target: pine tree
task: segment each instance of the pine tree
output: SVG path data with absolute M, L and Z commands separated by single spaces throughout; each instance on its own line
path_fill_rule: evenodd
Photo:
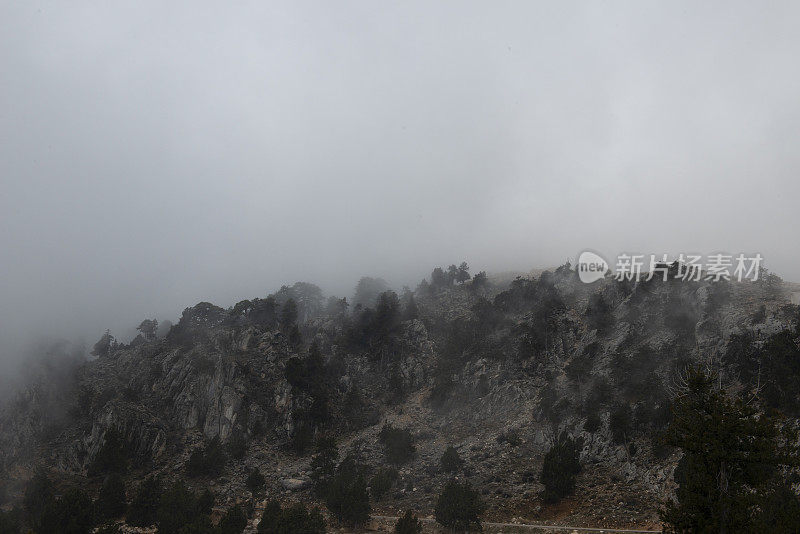
M 281 311 L 280 323 L 281 329 L 286 332 L 290 331 L 292 327 L 296 325 L 298 317 L 298 311 L 296 302 L 290 297 L 284 304 Z
M 574 492 L 576 476 L 581 470 L 579 459 L 580 442 L 562 433 L 544 457 L 540 479 L 544 487 L 541 498 L 548 503 L 553 503 Z
M 104 334 L 94 345 L 90 355 L 102 358 L 108 357 L 115 342 L 115 338 L 111 335 L 108 329 Z
M 106 473 L 124 473 L 128 466 L 128 445 L 123 436 L 118 430 L 111 428 L 105 432 L 103 444 L 88 467 L 87 472 L 90 476 Z
M 248 476 L 246 480 L 246 485 L 253 495 L 258 494 L 264 487 L 266 482 L 264 477 L 258 468 L 254 467 Z
M 257 531 L 260 534 L 293 534 L 297 533 L 310 534 L 325 534 L 325 520 L 317 509 L 308 510 L 304 504 L 297 503 L 284 509 L 276 500 L 271 500 L 264 509 Z
M 129 506 L 126 516 L 126 522 L 133 526 L 144 527 L 148 527 L 155 524 L 157 520 L 156 514 L 163 489 L 161 482 L 158 478 L 150 477 L 141 483 L 137 492 Z
M 448 446 L 441 458 L 441 466 L 444 471 L 450 473 L 457 471 L 461 468 L 463 461 L 460 457 L 456 449 L 452 446 Z
M 371 509 L 366 483 L 360 466 L 350 457 L 346 457 L 337 468 L 336 473 L 328 487 L 326 499 L 326 505 L 333 516 L 342 523 L 349 526 L 363 525 L 368 520 Z
M 126 509 L 126 498 L 124 481 L 119 474 L 113 473 L 107 477 L 100 491 L 96 504 L 98 513 L 101 519 L 115 519 L 123 515 Z
M 390 424 L 386 423 L 379 434 L 379 439 L 383 446 L 387 461 L 391 464 L 396 465 L 401 465 L 411 460 L 416 454 L 416 450 L 413 437 L 407 429 L 399 428 L 395 428 Z
M 338 456 L 338 449 L 336 444 L 335 437 L 325 435 L 318 438 L 316 445 L 316 452 L 312 458 L 310 466 L 311 470 L 310 477 L 313 483 L 314 489 L 317 495 L 324 496 L 327 494 L 328 486 L 335 473 Z
M 675 500 L 668 503 L 662 514 L 666 532 L 681 533 L 789 532 L 797 529 L 785 524 L 761 530 L 766 518 L 772 521 L 781 519 L 780 512 L 788 507 L 785 501 L 786 494 L 778 493 L 782 485 L 781 467 L 798 465 L 798 452 L 796 446 L 796 431 L 791 433 L 782 428 L 779 420 L 738 398 L 731 397 L 718 387 L 718 377 L 697 367 L 687 370 L 683 389 L 675 399 L 673 417 L 665 437 L 667 444 L 683 449 L 683 456 L 675 472 L 675 479 L 678 484 Z M 797 505 L 795 496 L 791 501 Z
M 370 494 L 374 501 L 380 501 L 384 495 L 389 492 L 399 476 L 397 469 L 390 467 L 381 467 L 374 474 L 370 481 Z
M 461 531 L 468 530 L 474 525 L 479 531 L 481 527 L 479 518 L 485 509 L 477 491 L 472 488 L 469 482 L 460 483 L 451 479 L 438 497 L 435 508 L 435 517 L 437 522 L 447 528 Z
M 410 294 L 405 306 L 403 314 L 403 320 L 411 320 L 419 318 L 419 312 L 418 307 L 414 298 L 413 294 Z
M 23 498 L 23 507 L 28 523 L 32 526 L 35 531 L 38 530 L 44 510 L 54 502 L 55 498 L 52 483 L 44 472 L 39 470 L 35 474 L 27 486 Z
M 74 487 L 65 492 L 63 496 L 50 503 L 43 511 L 39 528 L 36 530 L 37 534 L 89 534 L 95 525 L 93 504 L 91 498 L 81 490 Z
M 217 526 L 216 532 L 219 534 L 241 534 L 247 525 L 247 518 L 240 506 L 236 505 L 227 510 Z
M 417 517 L 411 510 L 407 510 L 405 513 L 397 522 L 394 530 L 395 534 L 421 534 L 422 530 L 422 526 L 421 523 Z
M 202 515 L 197 497 L 179 480 L 162 493 L 156 515 L 159 534 L 178 534 L 182 528 L 193 523 Z
M 468 264 L 466 262 L 462 262 L 458 268 L 455 277 L 456 281 L 461 284 L 465 282 L 470 279 L 469 268 Z

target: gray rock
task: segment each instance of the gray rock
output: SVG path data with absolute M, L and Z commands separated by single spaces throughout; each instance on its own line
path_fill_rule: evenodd
M 310 481 L 302 479 L 290 478 L 280 480 L 282 486 L 286 489 L 292 491 L 296 491 L 304 489 L 310 485 Z

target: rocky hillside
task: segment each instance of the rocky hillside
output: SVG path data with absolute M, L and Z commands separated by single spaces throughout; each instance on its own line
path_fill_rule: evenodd
M 244 481 L 254 467 L 266 476 L 266 496 L 317 503 L 311 482 L 314 442 L 320 435 L 336 437 L 340 457 L 354 453 L 374 472 L 388 463 L 380 432 L 386 425 L 411 431 L 414 452 L 407 461 L 397 462 L 398 477 L 373 505 L 373 514 L 392 515 L 409 507 L 430 515 L 437 494 L 451 475 L 443 471 L 439 458 L 452 445 L 464 463 L 457 476 L 469 480 L 488 504 L 485 519 L 543 521 L 599 526 L 658 526 L 658 509 L 674 488 L 673 471 L 680 455 L 658 439 L 670 418 L 671 388 L 689 363 L 700 362 L 717 370 L 732 387 L 744 392 L 759 389 L 766 405 L 795 418 L 800 412 L 797 335 L 798 308 L 789 303 L 789 293 L 769 283 L 659 281 L 579 283 L 574 271 L 565 266 L 532 278 L 519 278 L 511 282 L 422 283 L 415 292 L 381 294 L 373 306 L 347 307 L 345 301 L 331 299 L 326 310 L 313 292 L 254 299 L 225 310 L 206 302 L 187 309 L 165 336 L 142 336 L 127 346 L 108 339 L 91 361 L 51 366 L 4 406 L 0 420 L 0 456 L 5 504 L 18 503 L 28 478 L 41 466 L 63 485 L 78 483 L 96 492 L 102 482 L 99 468 L 110 431 L 120 436 L 130 465 L 125 481 L 131 491 L 149 474 L 186 479 L 192 487 L 213 489 L 220 507 L 252 499 Z M 574 495 L 552 505 L 542 501 L 539 474 L 545 452 L 562 433 L 579 439 L 582 468 Z M 187 463 L 192 451 L 216 445 L 217 439 L 227 453 L 221 473 L 188 476 Z

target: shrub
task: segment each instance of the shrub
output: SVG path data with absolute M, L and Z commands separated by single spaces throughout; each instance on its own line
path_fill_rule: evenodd
M 126 516 L 126 522 L 130 525 L 140 527 L 147 527 L 153 525 L 157 522 L 157 518 L 156 514 L 160 501 L 163 488 L 160 480 L 153 477 L 148 477 L 140 486 L 128 509 Z
M 406 429 L 395 428 L 390 424 L 385 424 L 379 435 L 379 440 L 383 445 L 387 461 L 391 464 L 400 465 L 409 461 L 415 456 L 416 450 L 411 433 Z
M 456 449 L 452 446 L 448 446 L 441 458 L 441 467 L 446 472 L 451 473 L 459 470 L 463 464 L 463 461 L 460 457 Z
M 517 430 L 511 430 L 505 431 L 498 435 L 496 439 L 497 443 L 508 443 L 512 447 L 516 447 L 520 445 L 522 441 Z
M 467 482 L 460 483 L 452 479 L 446 485 L 436 502 L 435 511 L 436 521 L 446 528 L 457 530 L 469 530 L 472 525 L 481 531 L 480 516 L 485 508 L 477 491 Z
M 251 492 L 251 493 L 256 494 L 264 488 L 265 484 L 265 479 L 263 475 L 258 468 L 253 468 L 246 480 L 246 485 Z
M 116 519 L 124 514 L 127 507 L 124 481 L 119 474 L 115 473 L 107 477 L 100 491 L 96 504 L 99 518 L 104 520 L 111 519 Z
M 548 503 L 553 503 L 574 492 L 576 475 L 581 471 L 579 455 L 580 442 L 562 433 L 557 440 L 546 454 L 544 458 L 540 479 L 544 487 L 541 498 Z
M 310 534 L 322 534 L 326 531 L 324 519 L 317 509 L 308 510 L 302 503 L 297 503 L 283 510 L 277 501 L 273 500 L 267 504 L 256 531 L 260 534 L 293 534 L 297 533 Z
M 395 534 L 421 534 L 422 530 L 422 526 L 421 523 L 417 517 L 411 510 L 407 510 L 405 513 L 397 522 L 394 530 Z
M 391 488 L 398 478 L 399 475 L 397 470 L 391 467 L 387 468 L 381 467 L 375 474 L 370 481 L 370 494 L 375 501 L 380 500 Z
M 349 526 L 362 525 L 368 520 L 371 509 L 365 481 L 360 468 L 352 458 L 348 457 L 337 467 L 336 473 L 329 485 L 326 497 L 326 505 L 333 516 L 339 521 Z

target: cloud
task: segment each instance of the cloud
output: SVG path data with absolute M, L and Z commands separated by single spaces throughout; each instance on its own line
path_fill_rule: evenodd
M 22 338 L 42 332 L 95 339 L 106 327 L 119 332 L 150 316 L 174 319 L 184 307 L 204 299 L 227 305 L 298 280 L 316 281 L 330 292 L 349 294 L 360 275 L 381 276 L 397 284 L 415 282 L 436 266 L 466 259 L 476 268 L 498 270 L 554 265 L 588 247 L 604 253 L 761 252 L 769 267 L 791 279 L 800 279 L 794 231 L 798 223 L 798 127 L 797 4 L 724 4 L 466 3 L 238 3 L 234 6 L 208 2 L 107 4 L 7 3 L 0 10 L 0 193 L 2 265 L 0 312 L 3 359 L 12 359 Z

